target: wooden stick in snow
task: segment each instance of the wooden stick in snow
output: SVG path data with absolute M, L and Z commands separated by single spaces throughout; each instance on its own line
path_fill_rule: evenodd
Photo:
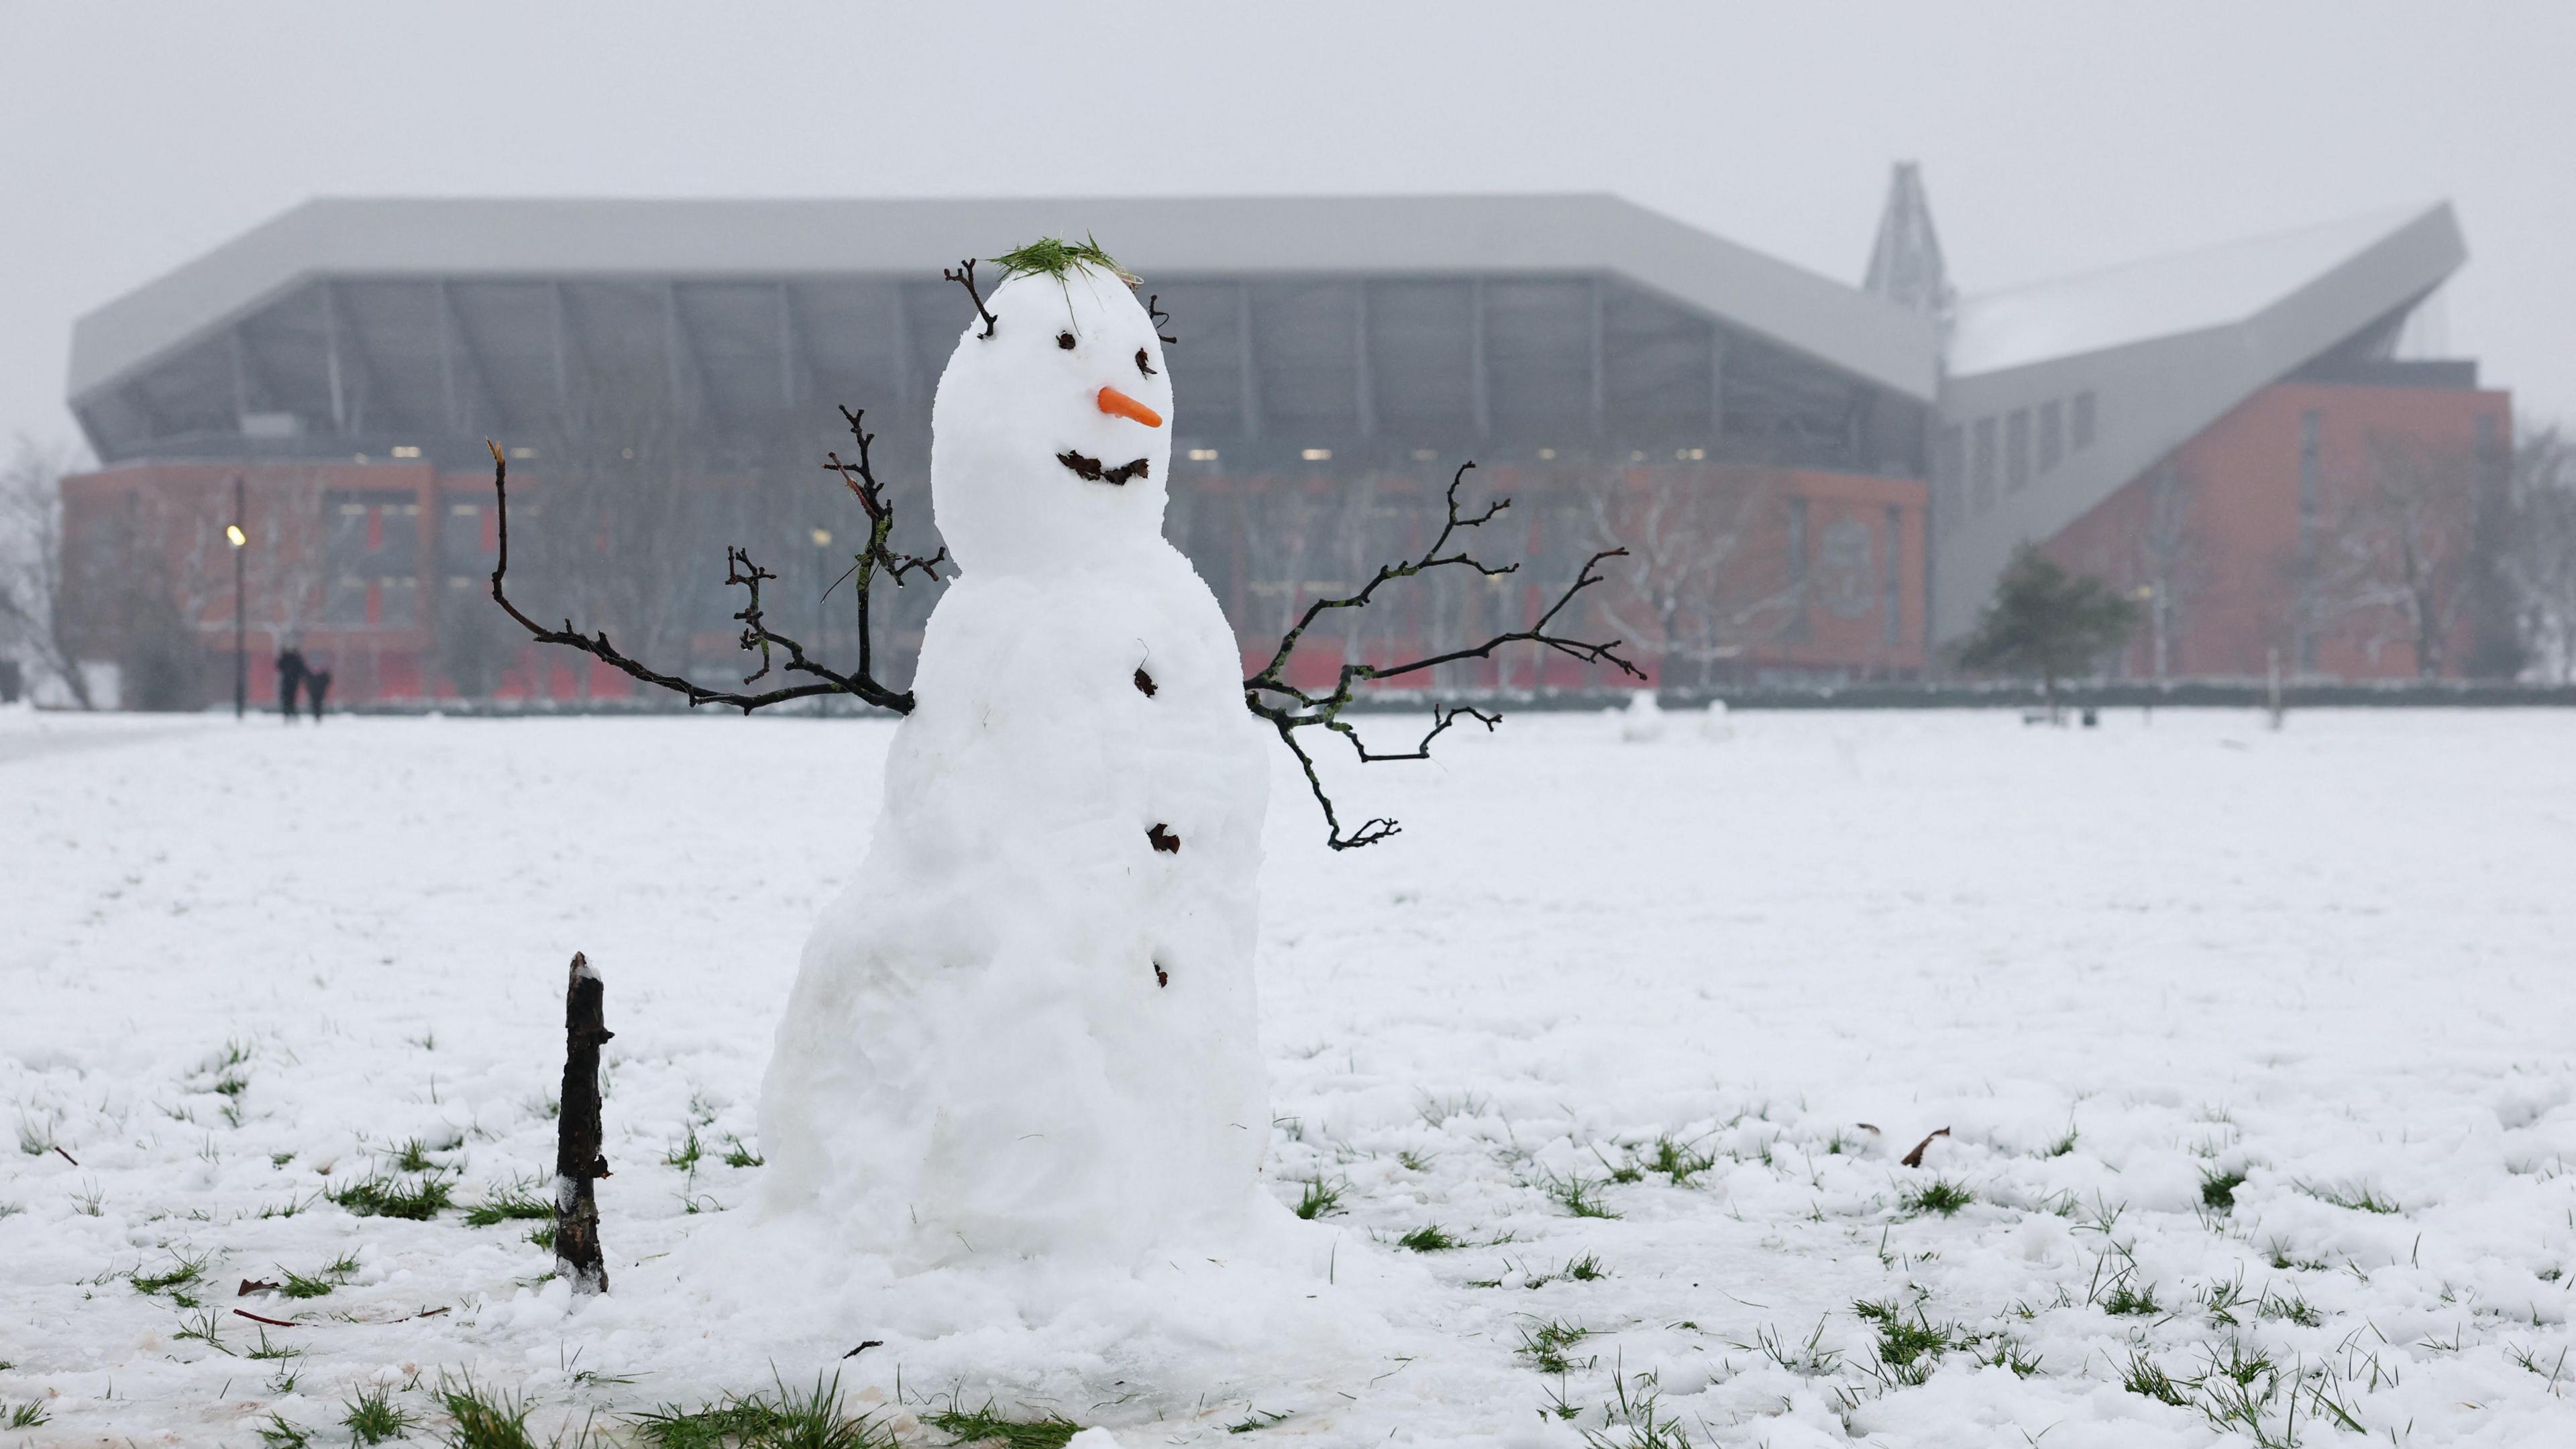
M 607 1286 L 593 1181 L 610 1175 L 602 1150 L 599 1048 L 614 1035 L 604 1027 L 603 984 L 582 953 L 571 960 L 566 1012 L 566 1059 L 560 1097 L 554 1239 L 558 1268 L 577 1294 L 604 1293 Z

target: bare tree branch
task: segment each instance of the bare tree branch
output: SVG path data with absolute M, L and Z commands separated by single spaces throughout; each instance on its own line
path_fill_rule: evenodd
M 1443 569 L 1463 569 L 1489 579 L 1517 572 L 1519 564 L 1492 566 L 1473 556 L 1463 543 L 1447 552 L 1461 531 L 1482 526 L 1510 507 L 1510 499 L 1498 499 L 1472 515 L 1461 512 L 1458 494 L 1471 462 L 1460 465 L 1446 491 L 1444 524 L 1429 546 L 1413 559 L 1381 566 L 1355 593 L 1313 600 L 1288 630 L 1268 664 L 1245 682 L 1247 707 L 1272 725 L 1297 759 L 1328 824 L 1328 844 L 1337 851 L 1375 844 L 1401 831 L 1395 819 L 1377 816 L 1346 834 L 1310 755 L 1295 736 L 1298 729 L 1321 726 L 1347 739 L 1362 762 L 1427 759 L 1433 741 L 1464 714 L 1491 730 L 1501 718 L 1470 707 L 1434 707 L 1434 724 L 1412 751 L 1372 752 L 1342 715 L 1363 683 L 1406 676 L 1469 658 L 1486 658 L 1507 644 L 1526 643 L 1588 663 L 1608 662 L 1641 681 L 1644 671 L 1616 652 L 1621 641 L 1589 642 L 1550 632 L 1560 614 L 1584 591 L 1604 582 L 1596 567 L 1607 559 L 1627 555 L 1622 547 L 1594 552 L 1554 603 L 1526 628 L 1496 633 L 1478 644 L 1462 646 L 1389 666 L 1345 661 L 1330 692 L 1317 695 L 1287 682 L 1284 673 L 1300 641 L 1327 611 L 1366 608 L 1384 585 Z
M 979 316 L 983 319 L 985 326 L 979 338 L 988 339 L 994 335 L 997 319 L 988 310 L 979 290 L 975 277 L 976 259 L 962 259 L 959 269 L 943 269 L 943 279 L 960 284 L 967 290 Z
M 578 649 L 639 681 L 684 695 L 692 707 L 710 703 L 738 708 L 747 714 L 761 707 L 798 699 L 845 693 L 897 714 L 910 714 L 916 702 L 910 690 L 893 690 L 872 677 L 864 658 L 858 672 L 846 675 L 810 658 L 801 643 L 768 627 L 763 616 L 760 585 L 778 576 L 754 564 L 743 549 L 729 546 L 727 584 L 747 590 L 746 606 L 733 616 L 743 624 L 741 647 L 761 654 L 762 666 L 743 682 L 747 684 L 766 675 L 773 664 L 772 649 L 783 651 L 785 672 L 813 676 L 817 682 L 784 687 L 757 694 L 715 689 L 651 668 L 617 650 L 603 629 L 585 636 L 567 618 L 559 629 L 543 626 L 523 612 L 505 593 L 509 540 L 506 461 L 499 445 L 486 442 L 494 460 L 498 555 L 492 577 L 492 598 L 538 642 Z M 872 551 L 879 551 L 892 523 L 891 506 L 871 492 L 861 494 L 872 510 Z M 873 576 L 861 584 L 862 619 Z M 913 560 L 909 564 L 927 571 L 936 560 Z

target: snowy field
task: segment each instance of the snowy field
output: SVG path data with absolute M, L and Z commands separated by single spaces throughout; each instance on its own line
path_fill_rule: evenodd
M 1685 719 L 1643 744 L 1603 717 L 1516 717 L 1493 739 L 1450 736 L 1442 763 L 1340 772 L 1345 806 L 1404 818 L 1395 843 L 1338 856 L 1284 770 L 1272 806 L 1260 972 L 1275 1121 L 1271 1188 L 1342 1235 L 1309 1314 L 1349 1320 L 1348 1355 L 1193 1350 L 1151 1307 L 961 1310 L 949 1334 L 893 1323 L 857 1358 L 746 1313 L 711 1322 L 655 1279 L 657 1262 L 750 1198 L 758 1078 L 805 932 L 865 845 L 889 725 L 844 720 L 276 721 L 81 719 L 0 711 L 0 1097 L 24 1150 L 0 1153 L 0 1444 L 127 1444 L 345 1443 L 350 1402 L 379 1391 L 424 1443 L 448 1432 L 432 1394 L 457 1376 L 532 1398 L 544 1433 L 826 1375 L 906 1443 L 937 1444 L 946 1407 L 1108 1426 L 1126 1445 L 1199 1442 L 1828 1445 L 2576 1444 L 2569 1268 L 2576 1265 L 2576 718 L 2553 712 L 2308 712 L 2274 735 L 2249 714 L 2114 715 L 2098 732 L 2027 730 L 2006 713 L 1741 716 L 1722 742 Z M 468 1217 L 550 1173 L 564 963 L 579 948 L 608 979 L 611 1177 L 600 1185 L 614 1292 L 574 1310 L 523 1220 Z M 425 1222 L 350 1211 L 364 1182 L 443 1185 L 455 1204 Z M 1174 1279 L 1174 1313 L 1208 1313 L 1204 1278 Z

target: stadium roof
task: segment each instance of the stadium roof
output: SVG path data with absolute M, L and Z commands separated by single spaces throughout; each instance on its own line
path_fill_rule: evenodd
M 2394 262 L 2400 291 L 2427 291 L 2465 259 L 2465 248 L 2447 202 L 2395 209 L 1966 297 L 1958 303 L 1947 355 L 1952 376 L 1971 376 L 2249 321 L 2271 306 L 2346 269 Z M 2349 331 L 2376 320 L 2386 301 L 2364 314 L 2349 316 Z
M 323 276 L 767 277 L 845 274 L 936 274 L 968 253 L 989 254 L 1043 234 L 1096 235 L 1140 274 L 1610 272 L 1865 381 L 1926 402 L 1937 392 L 1937 348 L 1931 319 L 1611 196 L 1574 194 L 1518 196 L 956 200 L 673 200 L 321 199 L 299 206 L 78 320 L 71 345 L 70 392 L 75 409 L 310 279 Z

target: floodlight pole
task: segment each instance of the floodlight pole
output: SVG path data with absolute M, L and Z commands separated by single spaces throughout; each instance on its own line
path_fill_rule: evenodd
M 233 519 L 229 534 L 235 565 L 235 712 L 237 721 L 245 716 L 247 688 L 246 613 L 246 538 L 243 475 L 236 473 L 233 478 Z

